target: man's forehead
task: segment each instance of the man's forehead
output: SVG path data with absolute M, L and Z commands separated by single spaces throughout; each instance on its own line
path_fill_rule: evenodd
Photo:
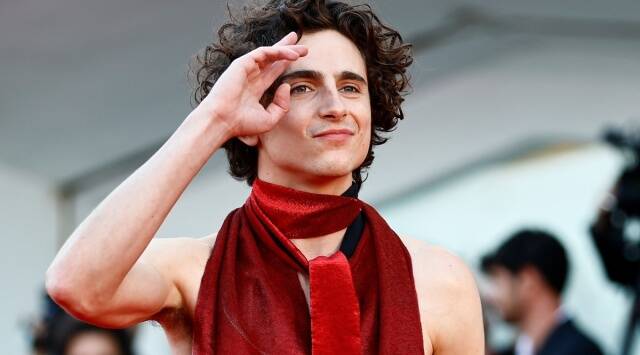
M 344 72 L 352 72 L 366 78 L 366 65 L 364 57 L 356 45 L 349 39 L 335 30 L 323 30 L 317 32 L 307 33 L 303 34 L 298 44 L 305 45 L 308 49 L 308 54 L 291 63 L 285 73 L 302 70 L 307 70 L 320 72 L 325 76 L 337 76 Z

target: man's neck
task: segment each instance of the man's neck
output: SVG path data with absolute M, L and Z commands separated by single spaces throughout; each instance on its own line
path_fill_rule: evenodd
M 294 189 L 300 191 L 337 196 L 346 192 L 352 184 L 352 174 L 338 177 L 325 177 L 319 176 L 306 177 L 300 174 L 294 174 L 284 173 L 276 168 L 265 171 L 258 170 L 258 178 L 263 181 Z M 290 239 L 293 244 L 303 253 L 307 260 L 311 260 L 319 256 L 330 256 L 339 250 L 346 231 L 345 229 L 326 235 L 321 235 L 312 238 L 296 239 Z
M 527 309 L 527 312 L 521 322 L 519 322 L 519 327 L 523 333 L 533 341 L 535 349 L 539 349 L 544 343 L 546 339 L 551 332 L 558 324 L 558 313 L 561 303 L 560 298 L 552 295 L 547 295 L 543 296 L 537 297 L 536 301 Z
M 300 175 L 290 174 L 280 174 L 268 171 L 264 172 L 259 171 L 258 178 L 266 182 L 290 188 L 301 191 L 320 194 L 333 195 L 340 195 L 346 191 L 352 184 L 352 178 L 351 174 L 338 177 L 305 177 Z
M 296 239 L 290 239 L 293 244 L 303 253 L 307 260 L 311 260 L 319 256 L 330 256 L 339 250 L 345 234 L 346 229 L 332 233 L 328 235 L 314 238 Z

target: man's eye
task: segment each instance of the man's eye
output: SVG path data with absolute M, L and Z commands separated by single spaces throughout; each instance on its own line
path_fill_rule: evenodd
M 297 85 L 299 86 L 292 87 L 290 91 L 292 93 L 304 93 L 312 90 L 311 89 L 311 88 L 306 85 Z
M 350 93 L 359 93 L 360 91 L 356 86 L 352 85 L 347 85 L 342 88 L 343 91 Z

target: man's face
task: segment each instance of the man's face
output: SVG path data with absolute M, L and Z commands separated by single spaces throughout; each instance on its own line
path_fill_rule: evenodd
M 281 77 L 282 81 L 291 85 L 290 110 L 280 122 L 270 131 L 260 135 L 258 144 L 259 154 L 258 174 L 261 179 L 286 184 L 294 184 L 301 179 L 315 182 L 327 180 L 344 179 L 350 184 L 351 172 L 359 167 L 367 155 L 371 133 L 371 112 L 367 82 L 365 61 L 353 42 L 336 31 L 324 30 L 319 32 L 304 34 L 298 42 L 307 46 L 309 50 L 307 55 L 293 62 Z
M 112 336 L 102 332 L 88 331 L 74 336 L 65 350 L 65 355 L 121 355 L 118 345 Z
M 489 275 L 490 277 L 491 287 L 488 293 L 488 300 L 493 307 L 497 310 L 503 320 L 509 323 L 517 323 L 522 316 L 522 312 L 521 281 L 518 277 L 505 268 L 497 266 L 491 269 Z

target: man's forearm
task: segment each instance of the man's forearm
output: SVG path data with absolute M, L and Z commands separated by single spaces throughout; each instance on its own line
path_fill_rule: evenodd
M 100 204 L 77 228 L 66 242 L 47 271 L 47 288 L 50 293 L 65 295 L 72 295 L 80 291 L 88 297 L 107 298 L 115 292 L 128 272 L 143 252 L 184 190 L 214 152 L 224 143 L 228 136 L 226 126 L 207 114 L 196 109 L 185 120 L 161 148 L 146 162 L 105 198 Z

